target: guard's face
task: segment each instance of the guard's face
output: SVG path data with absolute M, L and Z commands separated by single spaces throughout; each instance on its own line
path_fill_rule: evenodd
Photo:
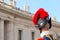
M 44 28 L 46 30 L 50 29 L 49 28 L 49 24 L 47 23 Z

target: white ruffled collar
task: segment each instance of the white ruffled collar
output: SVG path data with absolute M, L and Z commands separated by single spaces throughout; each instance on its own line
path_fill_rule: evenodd
M 50 34 L 49 31 L 45 31 L 41 33 L 40 36 L 41 37 L 42 37 L 47 34 Z

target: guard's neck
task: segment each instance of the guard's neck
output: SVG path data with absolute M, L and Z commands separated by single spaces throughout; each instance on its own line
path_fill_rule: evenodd
M 42 32 L 48 31 L 46 30 L 42 30 Z

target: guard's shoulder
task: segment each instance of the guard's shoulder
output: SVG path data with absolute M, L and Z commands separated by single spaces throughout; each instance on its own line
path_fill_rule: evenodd
M 51 33 L 48 31 L 44 31 L 46 32 L 42 32 L 40 35 L 41 37 L 45 37 L 43 36 Z
M 44 34 L 44 39 L 49 40 L 53 40 L 53 39 L 52 35 L 48 34 L 46 34 L 45 36 Z
M 46 40 L 43 38 L 38 38 L 38 40 Z

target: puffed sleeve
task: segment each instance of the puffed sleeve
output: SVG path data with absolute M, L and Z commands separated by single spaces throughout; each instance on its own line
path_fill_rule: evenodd
M 43 38 L 38 38 L 38 40 L 46 40 Z
M 52 35 L 46 34 L 48 35 L 44 35 L 44 39 L 47 40 L 53 40 L 53 39 Z

